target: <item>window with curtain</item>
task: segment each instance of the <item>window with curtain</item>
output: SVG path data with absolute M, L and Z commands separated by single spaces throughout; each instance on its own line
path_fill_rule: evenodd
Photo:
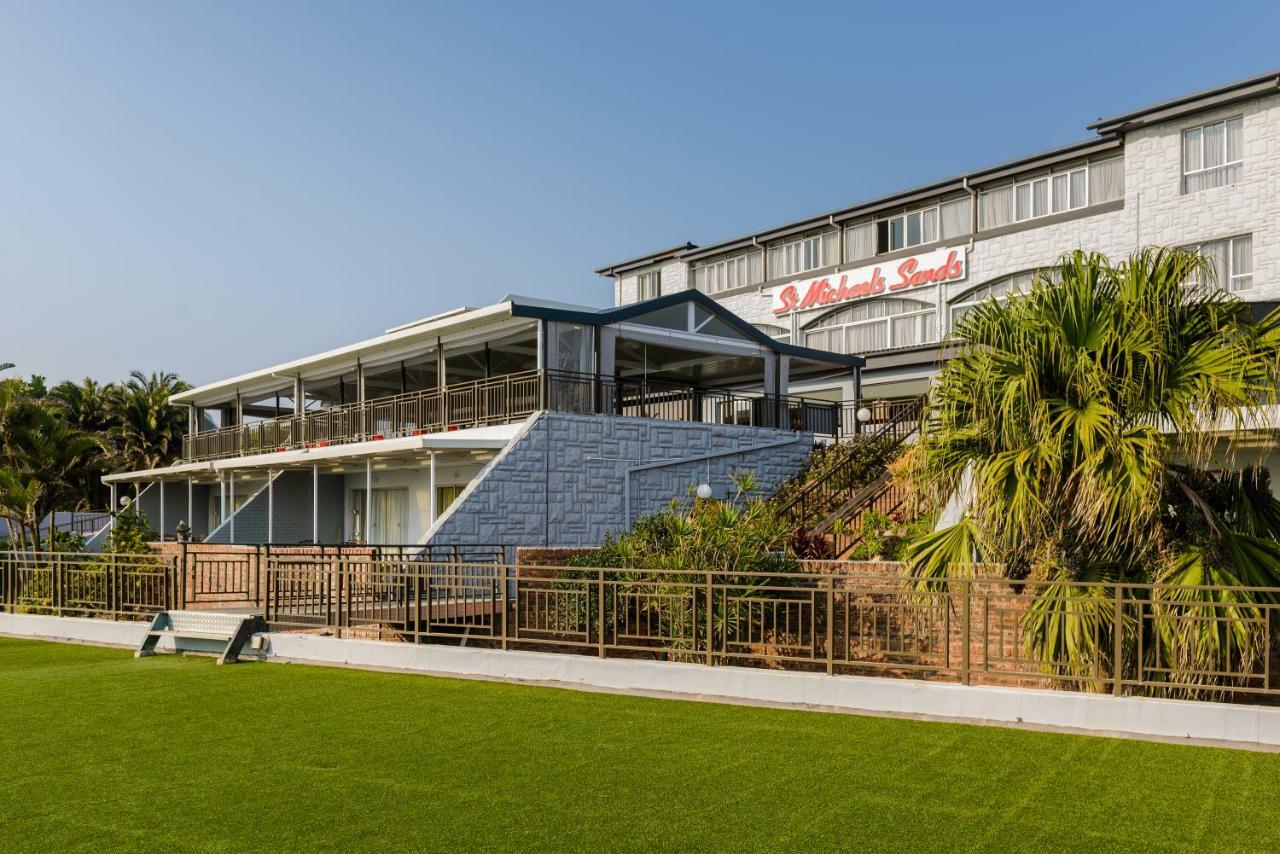
M 1022 221 L 1085 207 L 1088 203 L 1088 167 L 1082 166 L 1068 171 L 1058 172 L 1014 184 L 1014 221 Z
M 1115 157 L 1108 159 L 1089 163 L 1089 172 L 1087 180 L 1088 202 L 1091 205 L 1122 199 L 1124 195 L 1124 157 Z
M 1036 271 L 1025 271 L 997 279 L 968 291 L 953 300 L 950 305 L 950 323 L 951 329 L 970 310 L 976 305 L 988 299 L 1002 299 L 1012 294 L 1028 292 Z
M 834 311 L 808 325 L 804 331 L 804 346 L 835 352 L 857 354 L 936 342 L 936 310 L 932 305 L 914 300 L 894 298 L 884 298 L 859 303 Z
M 946 240 L 969 235 L 971 231 L 971 204 L 969 195 L 961 198 L 945 202 L 939 205 L 939 231 L 941 239 Z
M 936 242 L 944 236 L 940 226 L 940 205 L 934 205 L 925 208 L 882 219 L 877 222 L 877 253 L 885 253 Z M 948 212 L 954 224 L 956 213 L 951 208 Z M 963 217 L 967 220 L 967 211 Z
M 638 299 L 641 301 L 653 299 L 661 295 L 661 274 L 659 270 L 649 272 L 638 275 Z
M 1235 292 L 1247 290 L 1253 286 L 1252 234 L 1208 242 L 1190 247 L 1208 259 L 1212 270 L 1211 280 L 1205 284 L 1213 284 L 1224 290 Z
M 1182 138 L 1183 193 L 1191 193 L 1235 183 L 1241 179 L 1243 172 L 1243 118 L 1238 117 L 1184 130 Z
M 763 253 L 757 250 L 732 256 L 698 262 L 693 265 L 692 272 L 694 287 L 706 294 L 714 294 L 740 287 L 759 284 L 764 281 Z
M 365 520 L 366 504 L 366 490 L 358 489 L 352 491 L 352 539 L 375 545 L 405 544 L 408 534 L 408 488 L 374 488 L 369 503 L 369 518 Z
M 871 258 L 875 255 L 875 243 L 876 227 L 874 222 L 870 221 L 847 226 L 844 231 L 845 239 L 845 262 L 854 262 Z
M 839 263 L 839 232 L 831 230 L 822 233 L 810 235 L 781 244 L 771 246 L 768 251 L 768 266 L 766 272 L 768 278 L 783 278 L 800 274 L 810 270 Z

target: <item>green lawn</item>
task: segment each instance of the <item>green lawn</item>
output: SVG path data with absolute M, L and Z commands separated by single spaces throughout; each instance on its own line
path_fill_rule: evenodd
M 909 721 L 671 701 L 340 669 L 260 664 L 217 667 L 207 658 L 164 656 L 136 661 L 128 651 L 0 639 L 0 850 L 129 849 L 133 850 L 430 849 L 874 849 L 1280 849 L 1280 755 Z

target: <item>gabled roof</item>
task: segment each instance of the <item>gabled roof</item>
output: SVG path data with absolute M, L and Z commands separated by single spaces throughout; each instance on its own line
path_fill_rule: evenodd
M 512 316 L 536 318 L 598 326 L 624 322 L 672 306 L 694 303 L 732 326 L 746 338 L 779 354 L 842 366 L 859 367 L 866 363 L 861 356 L 834 353 L 781 342 L 769 336 L 727 309 L 717 301 L 696 290 L 686 290 L 644 301 L 606 309 L 594 309 L 549 305 L 544 302 L 516 297 L 510 298 Z

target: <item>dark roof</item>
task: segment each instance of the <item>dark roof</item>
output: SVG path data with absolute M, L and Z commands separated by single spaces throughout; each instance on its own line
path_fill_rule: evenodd
M 650 253 L 645 255 L 619 262 L 599 268 L 593 271 L 600 275 L 611 275 L 631 269 L 675 257 L 688 250 L 696 248 L 694 243 L 686 242 L 676 246 Z
M 1087 127 L 1100 133 L 1125 130 L 1155 121 L 1162 121 L 1184 114 L 1233 103 L 1263 94 L 1269 94 L 1280 88 L 1280 70 L 1257 75 L 1153 104 L 1113 116 L 1100 118 Z
M 599 326 L 622 322 L 671 306 L 692 302 L 724 320 L 746 337 L 780 354 L 847 367 L 859 367 L 866 363 L 862 357 L 808 348 L 778 341 L 764 333 L 700 291 L 686 290 L 649 300 L 606 309 L 595 309 L 556 306 L 534 301 L 523 301 L 518 297 L 510 297 L 512 316 L 536 318 Z

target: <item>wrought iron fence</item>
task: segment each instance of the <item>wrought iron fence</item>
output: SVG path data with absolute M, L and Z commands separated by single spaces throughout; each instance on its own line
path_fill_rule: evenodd
M 175 558 L 156 555 L 102 555 L 73 553 L 0 551 L 0 604 L 7 612 L 116 619 L 146 619 L 160 611 L 181 606 L 185 599 L 183 578 Z
M 514 567 L 508 565 L 371 560 L 360 562 L 300 557 L 267 561 L 265 617 L 273 629 L 357 634 L 376 626 L 411 642 L 436 642 L 467 635 L 467 644 L 558 652 L 776 668 L 838 674 L 863 674 L 1169 696 L 1280 695 L 1280 681 L 1274 674 L 1280 589 L 1039 582 L 976 577 L 914 586 L 900 576 L 811 572 L 740 574 L 712 572 Z

